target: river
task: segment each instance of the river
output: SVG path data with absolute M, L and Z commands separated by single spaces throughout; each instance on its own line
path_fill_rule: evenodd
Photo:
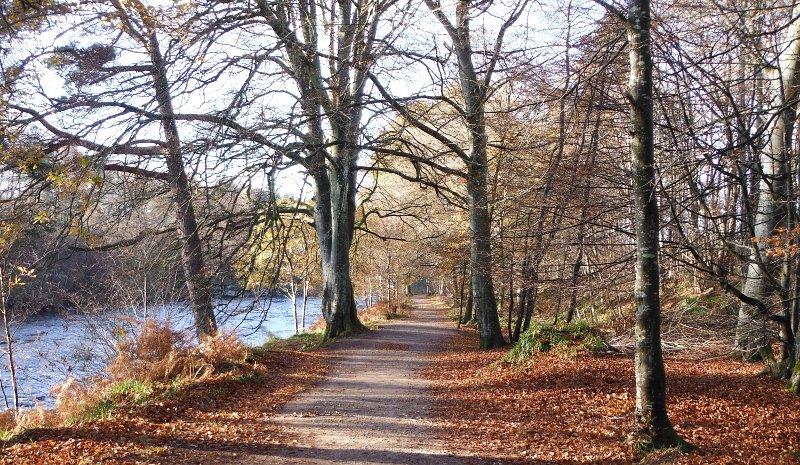
M 67 313 L 50 313 L 31 316 L 18 325 L 13 325 L 14 350 L 21 407 L 28 408 L 40 404 L 50 408 L 55 400 L 49 393 L 53 386 L 64 382 L 68 377 L 83 378 L 102 374 L 115 349 L 115 330 L 135 331 L 145 317 L 169 321 L 174 330 L 188 330 L 192 324 L 191 313 L 186 305 L 175 304 L 146 309 L 139 308 L 95 314 Z M 217 302 L 217 314 L 221 329 L 236 330 L 237 335 L 248 345 L 253 346 L 261 344 L 272 337 L 284 338 L 295 334 L 291 300 L 275 297 L 270 299 L 243 298 Z M 0 411 L 13 402 L 10 378 L 5 351 L 5 340 L 0 345 L 3 354 L 0 363 L 0 377 L 6 401 L 0 397 Z M 320 318 L 320 298 L 309 297 L 306 320 L 307 327 Z M 298 307 L 302 306 L 302 297 L 298 297 Z

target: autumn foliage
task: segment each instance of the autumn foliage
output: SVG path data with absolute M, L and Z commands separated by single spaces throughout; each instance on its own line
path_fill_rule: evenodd
M 182 383 L 176 388 L 157 390 L 148 401 L 141 404 L 130 403 L 117 405 L 110 418 L 82 422 L 69 426 L 27 430 L 13 442 L 0 447 L 0 464 L 18 465 L 37 464 L 182 464 L 215 463 L 225 459 L 231 459 L 244 452 L 261 453 L 287 437 L 287 433 L 269 419 L 272 414 L 298 393 L 321 379 L 328 367 L 322 355 L 294 351 L 258 351 L 237 367 L 221 373 L 213 373 L 189 383 Z
M 117 354 L 108 367 L 106 376 L 80 381 L 70 378 L 64 383 L 54 387 L 51 393 L 56 399 L 54 410 L 38 407 L 15 415 L 13 411 L 5 412 L 0 419 L 0 430 L 10 430 L 18 434 L 33 428 L 48 427 L 57 427 L 67 423 L 78 423 L 87 418 L 107 416 L 103 408 L 111 409 L 116 403 L 129 401 L 128 396 L 141 397 L 143 391 L 153 392 L 153 385 L 165 385 L 205 379 L 222 369 L 243 364 L 249 352 L 234 333 L 221 331 L 216 336 L 203 338 L 199 344 L 192 344 L 185 334 L 171 329 L 169 323 L 147 319 L 137 335 L 118 333 Z
M 565 356 L 557 353 L 537 354 L 526 363 L 518 365 L 500 362 L 505 354 L 504 350 L 482 351 L 475 349 L 474 335 L 468 329 L 444 344 L 452 349 L 441 353 L 425 375 L 434 382 L 432 392 L 436 399 L 435 415 L 444 421 L 443 435 L 454 448 L 466 448 L 476 455 L 494 459 L 492 463 L 517 464 L 627 464 L 633 462 L 637 452 L 628 438 L 634 427 L 634 381 L 632 356 L 584 353 L 579 356 Z M 785 390 L 783 384 L 758 375 L 761 367 L 724 359 L 695 360 L 679 355 L 667 357 L 668 397 L 671 417 L 680 435 L 699 449 L 685 456 L 673 450 L 646 457 L 643 463 L 699 464 L 781 464 L 800 463 L 800 399 Z

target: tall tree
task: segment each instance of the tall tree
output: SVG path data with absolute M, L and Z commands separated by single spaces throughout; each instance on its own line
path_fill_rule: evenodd
M 180 235 L 182 268 L 194 318 L 196 331 L 199 336 L 216 334 L 217 326 L 203 254 L 203 246 L 196 215 L 191 187 L 184 160 L 185 148 L 182 142 L 173 101 L 172 89 L 177 84 L 169 80 L 171 63 L 164 57 L 162 41 L 166 33 L 164 27 L 168 21 L 175 21 L 168 26 L 172 32 L 181 31 L 182 9 L 155 8 L 136 0 L 124 3 L 116 0 L 109 2 L 88 2 L 72 12 L 87 18 L 86 27 L 107 28 L 109 43 L 97 43 L 85 48 L 72 44 L 55 48 L 49 64 L 62 70 L 75 90 L 68 98 L 53 98 L 54 105 L 47 111 L 58 114 L 66 114 L 77 110 L 89 113 L 73 113 L 67 118 L 76 129 L 71 133 L 48 120 L 47 115 L 19 105 L 13 106 L 17 111 L 31 115 L 29 123 L 37 123 L 45 127 L 55 138 L 47 150 L 61 150 L 65 147 L 82 147 L 92 152 L 104 170 L 130 173 L 167 183 L 172 196 L 177 229 Z M 85 135 L 107 125 L 111 126 L 121 120 L 130 127 L 128 134 L 118 135 L 114 142 L 102 143 Z M 137 139 L 137 133 L 146 131 L 150 124 L 157 124 L 163 140 Z M 171 47 L 184 48 L 179 51 L 172 49 L 173 57 L 187 58 L 187 47 L 179 41 L 169 40 Z M 114 63 L 121 51 L 127 52 L 140 61 L 133 63 Z M 138 91 L 150 96 L 152 100 L 138 101 Z M 127 135 L 130 139 L 121 143 Z
M 785 266 L 773 270 L 767 253 L 768 239 L 778 233 L 777 228 L 789 226 L 788 196 L 790 183 L 789 153 L 792 146 L 792 137 L 797 111 L 798 87 L 800 80 L 800 5 L 794 5 L 784 41 L 777 40 L 777 47 L 780 51 L 775 61 L 766 63 L 767 99 L 767 110 L 769 114 L 769 123 L 766 135 L 768 139 L 766 148 L 760 152 L 760 179 L 758 185 L 758 198 L 752 225 L 754 239 L 752 252 L 748 262 L 743 293 L 759 302 L 758 306 L 744 301 L 740 307 L 736 336 L 735 348 L 745 360 L 772 360 L 772 353 L 766 331 L 768 299 L 779 287 L 788 288 L 789 274 Z M 787 325 L 790 318 L 787 312 L 783 317 Z M 790 329 L 784 333 L 792 334 Z
M 326 322 L 325 338 L 332 338 L 363 327 L 358 318 L 351 274 L 350 251 L 353 240 L 356 213 L 357 165 L 364 130 L 362 118 L 367 90 L 368 73 L 382 54 L 378 44 L 390 44 L 392 31 L 385 37 L 378 37 L 381 16 L 394 5 L 396 1 L 342 0 L 276 3 L 265 0 L 257 0 L 255 13 L 264 20 L 276 39 L 282 65 L 296 88 L 298 105 L 302 113 L 301 123 L 294 130 L 300 141 L 302 154 L 286 152 L 291 158 L 306 169 L 315 185 L 314 221 L 322 263 L 323 297 L 322 312 Z
M 649 0 L 631 0 L 628 8 L 627 19 L 630 70 L 628 87 L 631 116 L 630 145 L 636 229 L 636 267 L 634 296 L 636 304 L 635 345 L 636 419 L 638 433 L 655 448 L 685 446 L 685 442 L 675 432 L 668 416 L 666 405 L 666 382 L 661 343 L 660 275 L 659 266 L 659 215 L 656 194 L 653 121 L 653 67 L 651 37 L 651 13 Z

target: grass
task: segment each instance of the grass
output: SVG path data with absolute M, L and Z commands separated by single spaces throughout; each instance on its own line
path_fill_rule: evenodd
M 114 385 L 108 390 L 108 396 L 114 399 L 123 399 L 126 403 L 137 405 L 148 401 L 154 393 L 154 388 L 151 383 L 139 380 L 132 379 L 130 380 L 125 380 Z
M 562 323 L 555 325 L 543 322 L 536 323 L 526 331 L 506 356 L 504 360 L 516 363 L 527 361 L 536 353 L 542 353 L 554 351 L 568 355 L 574 355 L 580 351 L 597 352 L 607 349 L 608 347 L 600 332 L 585 321 L 577 321 L 568 324 Z
M 251 383 L 262 384 L 268 381 L 266 374 L 259 370 L 252 370 L 238 375 L 233 378 L 236 382 L 240 383 L 245 384 Z
M 94 421 L 110 419 L 112 417 L 113 413 L 117 406 L 113 400 L 109 399 L 104 399 L 65 422 L 70 425 L 74 425 Z
M 693 295 L 682 296 L 679 306 L 679 309 L 685 312 L 686 314 L 696 316 L 702 316 L 707 315 L 710 311 L 712 302 L 707 301 L 703 296 Z
M 252 348 L 249 355 L 248 360 L 257 360 L 263 353 L 279 350 L 287 350 L 307 352 L 315 349 L 321 346 L 323 342 L 324 330 L 311 330 L 285 338 L 270 337 L 265 343 L 260 346 Z
M 108 419 L 112 417 L 114 410 L 123 405 L 141 405 L 151 400 L 156 397 L 157 390 L 153 383 L 134 379 L 128 379 L 116 383 L 107 388 L 104 394 L 97 401 L 85 406 L 67 419 L 66 423 L 72 425 L 88 422 Z

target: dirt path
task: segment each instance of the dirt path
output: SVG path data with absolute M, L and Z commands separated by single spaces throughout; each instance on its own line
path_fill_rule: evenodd
M 450 465 L 472 463 L 463 457 L 455 457 L 446 453 L 444 445 L 435 438 L 433 421 L 428 416 L 430 401 L 425 389 L 429 382 L 420 377 L 419 370 L 427 365 L 437 345 L 455 331 L 429 299 L 419 297 L 414 299 L 414 313 L 412 318 L 389 323 L 383 329 L 338 342 L 331 348 L 334 368 L 326 380 L 288 404 L 275 421 L 297 436 L 290 444 L 265 453 L 240 455 L 230 464 L 306 464 L 310 465 L 337 464 L 391 464 L 402 465 L 433 464 Z

